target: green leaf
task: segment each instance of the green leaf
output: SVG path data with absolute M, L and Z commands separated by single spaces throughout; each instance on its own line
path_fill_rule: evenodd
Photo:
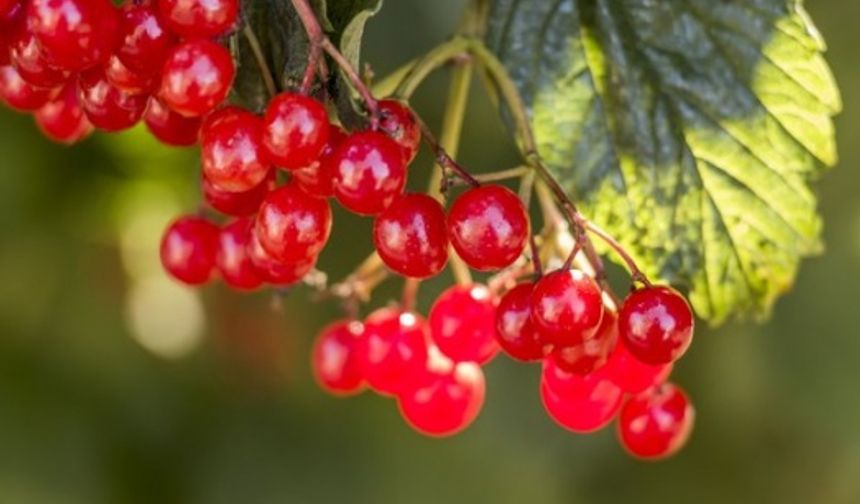
M 821 224 L 810 183 L 837 160 L 832 119 L 841 106 L 838 90 L 822 56 L 825 46 L 798 0 L 496 0 L 490 15 L 487 43 L 507 67 L 528 106 L 541 157 L 587 216 L 616 236 L 651 276 L 688 289 L 698 315 L 716 325 L 732 315 L 766 315 L 779 294 L 791 287 L 801 258 L 819 252 Z

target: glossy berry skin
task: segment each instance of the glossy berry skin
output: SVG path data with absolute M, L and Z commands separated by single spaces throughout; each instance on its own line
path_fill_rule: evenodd
M 365 333 L 358 346 L 358 354 L 362 364 L 363 375 L 372 389 L 381 394 L 393 395 L 414 388 L 426 374 L 428 328 L 425 320 L 415 313 L 404 311 L 398 308 L 387 307 L 376 310 L 365 319 Z
M 598 372 L 587 376 L 583 376 L 567 373 L 557 367 L 552 359 L 547 359 L 544 363 L 540 389 L 542 403 L 549 416 L 561 426 L 575 433 L 590 433 L 605 427 L 618 413 L 621 408 L 624 395 L 622 390 Z
M 49 65 L 37 40 L 31 32 L 23 27 L 18 29 L 10 48 L 9 57 L 11 62 L 23 79 L 35 87 L 52 88 L 65 84 L 70 78 L 69 72 L 54 68 Z
M 509 291 L 502 297 L 496 310 L 495 320 L 497 341 L 502 350 L 513 359 L 523 362 L 532 362 L 540 360 L 545 356 L 547 347 L 542 336 L 537 330 L 531 319 L 531 301 L 534 284 L 529 282 L 520 284 Z
M 7 66 L 0 67 L 0 101 L 13 109 L 24 112 L 37 110 L 54 97 L 56 91 L 48 89 L 37 88 L 27 83 L 13 67 Z
M 563 270 L 553 271 L 540 279 L 536 284 L 532 299 L 532 320 L 546 341 L 557 346 L 575 346 L 592 337 L 601 321 L 604 309 L 600 288 L 593 278 L 578 270 Z
M 202 183 L 202 190 L 204 199 L 210 207 L 224 214 L 239 217 L 255 214 L 268 194 L 276 188 L 274 171 L 261 183 L 247 192 L 232 192 L 222 191 L 213 186 L 210 182 L 203 178 Z
M 237 19 L 239 8 L 239 0 L 158 0 L 158 6 L 162 17 L 172 32 L 186 38 L 211 38 L 223 34 L 232 28 Z
M 476 363 L 470 362 L 456 363 L 440 355 L 438 351 L 431 347 L 426 371 L 418 386 L 407 389 L 398 396 L 398 405 L 402 416 L 413 429 L 425 435 L 435 437 L 444 437 L 456 434 L 468 427 L 477 417 L 483 405 L 485 397 L 485 379 L 482 370 Z
M 317 159 L 307 166 L 298 169 L 291 172 L 292 178 L 298 186 L 308 193 L 320 197 L 329 197 L 334 195 L 334 181 L 333 164 L 327 161 L 347 135 L 338 125 L 331 125 L 325 146 Z
M 105 63 L 112 53 L 118 41 L 120 15 L 110 0 L 30 0 L 27 12 L 27 22 L 28 28 L 36 38 L 48 63 L 57 68 L 69 71 L 78 72 Z
M 231 55 L 227 49 L 209 40 L 199 39 L 184 42 L 174 47 L 168 55 L 163 66 L 159 95 L 165 105 L 180 114 L 189 117 L 198 117 L 207 114 L 224 101 L 230 91 L 235 74 L 235 68 Z
M 294 285 L 303 279 L 314 267 L 317 260 L 316 256 L 301 261 L 291 262 L 282 261 L 274 258 L 263 248 L 258 239 L 256 231 L 252 233 L 247 251 L 252 262 L 262 279 L 268 284 L 279 287 L 286 287 Z
M 174 112 L 154 97 L 150 97 L 147 109 L 143 118 L 149 132 L 162 143 L 168 145 L 176 147 L 185 147 L 195 145 L 199 139 L 201 124 L 200 118 L 190 118 L 182 116 Z
M 420 146 L 421 136 L 421 129 L 412 112 L 404 103 L 391 99 L 387 99 L 378 101 L 378 107 L 380 115 L 380 128 L 402 148 L 405 160 L 407 165 L 414 159 Z
M 263 120 L 264 124 L 263 145 L 270 162 L 281 168 L 295 170 L 308 166 L 317 161 L 326 146 L 329 134 L 330 126 L 327 113 L 322 103 L 310 97 L 294 93 L 282 93 L 273 98 L 267 107 Z
M 375 218 L 373 232 L 373 240 L 377 251 L 388 268 L 401 275 L 414 278 L 430 278 L 444 269 L 448 259 L 448 241 L 444 210 L 438 201 L 425 194 L 414 193 L 400 197 L 388 208 Z
M 277 189 L 266 197 L 259 210 L 256 223 L 256 232 L 262 246 L 273 258 L 283 261 L 304 261 L 319 254 L 329 238 L 332 222 L 332 216 L 330 206 L 326 200 L 309 195 L 294 185 L 288 185 Z
M 555 365 L 566 372 L 581 375 L 586 375 L 601 369 L 606 365 L 618 339 L 617 320 L 617 315 L 609 310 L 605 310 L 603 318 L 593 337 L 574 346 L 556 347 L 553 351 L 550 358 L 554 360 Z
M 354 320 L 343 320 L 331 324 L 324 328 L 314 343 L 311 358 L 311 367 L 314 377 L 321 388 L 331 394 L 339 396 L 353 395 L 361 391 L 364 385 L 364 380 L 360 361 L 357 350 L 357 346 L 364 333 L 364 327 L 362 323 Z
M 80 75 L 78 81 L 80 102 L 90 122 L 96 127 L 104 131 L 115 132 L 129 129 L 139 122 L 146 108 L 148 101 L 148 96 L 142 95 L 130 94 L 119 89 L 108 82 L 104 73 L 101 69 L 97 68 L 85 72 Z
M 335 197 L 342 206 L 358 215 L 377 215 L 390 206 L 396 198 L 402 194 L 406 183 L 406 167 L 400 147 L 384 133 L 366 131 L 352 134 L 346 139 L 329 159 L 335 178 Z
M 0 0 L 0 20 L 1 20 L 10 13 L 17 7 L 21 0 Z
M 253 220 L 249 218 L 240 218 L 226 225 L 220 230 L 216 260 L 216 265 L 221 277 L 227 285 L 236 290 L 248 291 L 257 289 L 262 285 L 263 281 L 259 272 L 252 262 L 248 252 L 253 230 Z
M 497 354 L 499 348 L 495 338 L 495 326 L 496 300 L 486 286 L 478 284 L 469 286 L 456 285 L 443 292 L 432 306 L 429 316 L 429 321 L 432 340 L 443 354 L 456 362 L 473 361 L 480 365 L 485 364 Z
M 625 300 L 619 313 L 619 333 L 627 348 L 636 358 L 648 364 L 657 365 L 673 362 L 680 358 L 687 350 L 692 340 L 694 327 L 694 321 L 689 304 L 680 293 L 669 287 L 663 286 L 653 286 L 635 290 Z
M 632 394 L 637 394 L 664 382 L 669 378 L 673 369 L 673 364 L 651 365 L 641 362 L 629 352 L 620 337 L 606 364 L 601 370 L 605 376 L 627 393 Z
M 498 185 L 488 185 L 470 189 L 455 200 L 449 211 L 448 220 L 449 233 L 451 242 L 460 257 L 472 268 L 483 271 L 489 271 L 501 269 L 510 265 L 523 253 L 529 237 L 530 227 L 528 215 L 519 197 L 509 189 Z
M 674 384 L 667 383 L 642 393 L 628 400 L 621 411 L 618 424 L 618 433 L 622 446 L 633 456 L 648 460 L 658 460 L 672 456 L 680 450 L 688 439 L 693 427 L 695 416 L 695 411 L 686 394 Z
M 261 142 L 262 128 L 262 121 L 254 114 L 238 107 L 229 106 L 215 112 L 204 121 L 201 133 L 201 147 L 202 169 L 204 177 L 219 190 L 231 192 L 242 192 L 250 190 L 261 183 L 269 174 L 271 167 L 264 158 Z
M 155 89 L 157 82 L 156 76 L 139 74 L 131 70 L 122 63 L 116 56 L 112 56 L 104 66 L 104 72 L 107 79 L 113 86 L 129 94 L 151 94 Z
M 177 39 L 164 25 L 157 14 L 156 9 L 147 2 L 140 3 L 130 0 L 122 6 L 120 13 L 119 41 L 115 55 L 127 69 L 141 76 L 148 77 L 154 77 L 160 74 L 164 63 L 172 47 L 178 43 Z
M 162 238 L 160 250 L 161 261 L 164 268 L 171 276 L 183 283 L 190 285 L 201 285 L 207 283 L 211 278 L 215 268 L 218 245 L 219 230 L 217 226 L 202 217 L 192 216 L 184 216 L 171 223 Z
M 79 142 L 88 136 L 93 130 L 93 126 L 86 117 L 80 105 L 75 83 L 69 83 L 63 89 L 58 96 L 41 107 L 33 114 L 36 124 L 45 136 L 56 142 L 69 145 Z

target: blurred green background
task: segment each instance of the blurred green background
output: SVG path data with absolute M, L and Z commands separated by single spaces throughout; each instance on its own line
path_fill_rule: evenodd
M 818 0 L 807 6 L 830 46 L 829 58 L 843 91 L 846 111 L 837 119 L 842 161 L 820 184 L 821 207 L 826 219 L 827 254 L 804 263 L 795 289 L 779 302 L 772 321 L 764 325 L 733 324 L 716 331 L 700 330 L 690 353 L 678 366 L 675 378 L 690 392 L 698 410 L 696 431 L 686 450 L 670 461 L 653 465 L 636 462 L 621 451 L 610 428 L 592 436 L 574 436 L 555 426 L 542 410 L 537 393 L 538 369 L 498 358 L 488 368 L 488 398 L 482 415 L 469 431 L 449 440 L 430 440 L 414 434 L 400 419 L 393 403 L 367 394 L 346 401 L 325 396 L 313 383 L 308 370 L 308 346 L 317 329 L 338 314 L 332 305 L 310 303 L 305 289 L 278 301 L 266 292 L 243 297 L 216 286 L 197 293 L 179 288 L 163 277 L 156 258 L 160 231 L 172 214 L 193 210 L 198 202 L 196 153 L 164 149 L 140 131 L 94 138 L 69 150 L 44 141 L 28 117 L 0 110 L 0 503 L 56 503 L 495 502 L 704 502 L 860 503 L 860 339 L 856 321 L 860 262 L 860 142 L 853 140 L 860 128 L 859 1 Z M 427 49 L 451 32 L 463 2 L 392 1 L 369 25 L 365 55 L 380 75 Z M 515 153 L 498 147 L 506 138 L 490 105 L 477 93 L 468 116 L 462 158 L 468 166 L 511 167 Z M 370 250 L 369 223 L 338 214 L 334 236 L 321 261 L 337 279 Z M 436 125 L 447 85 L 441 75 L 430 80 L 413 104 Z M 421 304 L 424 310 L 449 279 L 441 277 L 425 286 Z M 397 284 L 389 284 L 376 303 L 397 295 Z

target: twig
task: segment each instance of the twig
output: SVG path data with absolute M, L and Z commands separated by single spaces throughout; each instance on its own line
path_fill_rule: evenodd
M 437 163 L 444 169 L 450 170 L 465 182 L 473 187 L 477 187 L 482 184 L 451 157 L 435 137 L 432 131 L 416 114 L 416 121 L 419 125 L 422 131 L 422 137 L 434 153 L 435 158 Z
M 272 74 L 264 55 L 259 41 L 249 24 L 245 24 L 243 28 L 243 33 L 250 47 L 263 79 L 265 85 L 270 97 L 277 95 L 277 88 Z

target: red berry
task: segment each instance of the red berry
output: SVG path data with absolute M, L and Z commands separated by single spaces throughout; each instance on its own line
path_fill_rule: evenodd
M 604 367 L 607 363 L 610 355 L 618 340 L 617 315 L 609 310 L 605 310 L 603 318 L 593 337 L 578 344 L 571 346 L 555 348 L 551 356 L 557 366 L 568 373 L 586 375 Z
M 618 424 L 618 432 L 622 446 L 632 455 L 643 459 L 654 460 L 670 457 L 679 451 L 688 439 L 694 425 L 695 411 L 686 394 L 674 384 L 666 383 L 634 397 L 625 404 L 621 411 Z
M 421 138 L 421 129 L 412 112 L 404 103 L 391 99 L 378 101 L 380 117 L 380 128 L 402 148 L 407 166 L 413 160 L 419 149 Z
M 378 132 L 365 131 L 350 135 L 328 160 L 333 166 L 332 170 L 335 175 L 335 198 L 348 210 L 361 215 L 376 215 L 391 205 L 396 198 L 403 193 L 406 181 L 406 167 L 400 147 L 386 135 Z
M 121 60 L 116 56 L 112 56 L 105 65 L 104 70 L 106 79 L 115 87 L 129 94 L 150 94 L 155 88 L 157 80 L 156 76 L 150 76 L 139 74 L 127 68 Z
M 202 116 L 213 110 L 224 101 L 230 91 L 235 74 L 235 68 L 231 55 L 227 49 L 211 41 L 202 39 L 187 41 L 174 47 L 168 55 L 162 70 L 160 90 L 160 97 L 166 105 L 179 114 L 190 117 Z
M 150 97 L 147 109 L 144 115 L 144 121 L 151 134 L 161 142 L 167 145 L 181 147 L 194 145 L 198 142 L 201 124 L 201 118 L 190 118 L 179 115 L 164 105 L 156 97 Z
M 201 130 L 201 147 L 202 169 L 204 177 L 219 190 L 231 192 L 242 192 L 250 190 L 261 183 L 269 174 L 271 167 L 264 158 L 261 145 L 262 121 L 252 113 L 234 106 L 229 106 L 215 112 L 206 119 Z
M 49 65 L 44 56 L 41 48 L 33 33 L 22 26 L 18 30 L 10 49 L 9 56 L 11 62 L 23 79 L 33 86 L 44 88 L 53 88 L 63 85 L 68 81 L 70 76 L 69 72 L 54 68 Z
M 483 365 L 493 358 L 499 350 L 495 337 L 495 324 L 496 300 L 485 285 L 461 286 L 457 285 L 450 288 L 443 292 L 433 305 L 429 317 L 432 340 L 443 354 L 457 362 L 470 361 Z
M 530 231 L 529 219 L 524 206 L 518 196 L 507 188 L 496 185 L 489 185 L 470 189 L 454 201 L 448 216 L 448 225 L 451 242 L 458 254 L 469 266 L 482 271 L 502 269 L 513 263 L 523 252 L 528 240 Z
M 609 379 L 627 393 L 636 394 L 664 382 L 670 376 L 674 364 L 651 365 L 641 362 L 629 352 L 620 337 L 605 366 L 601 371 Z
M 103 130 L 112 132 L 121 131 L 132 127 L 140 120 L 147 106 L 148 97 L 144 95 L 130 94 L 119 89 L 108 82 L 102 69 L 96 68 L 80 74 L 78 84 L 80 92 L 80 102 L 89 120 L 96 127 Z
M 346 133 L 338 125 L 331 125 L 328 138 L 319 158 L 307 166 L 293 171 L 292 176 L 295 183 L 307 193 L 321 197 L 329 197 L 334 195 L 334 179 L 333 166 L 327 160 L 346 137 Z
M 0 100 L 11 108 L 20 111 L 35 111 L 44 105 L 56 95 L 56 90 L 37 88 L 27 83 L 13 67 L 9 66 L 0 67 Z
M 276 166 L 290 170 L 295 170 L 312 165 L 320 156 L 327 143 L 330 127 L 327 113 L 322 103 L 310 97 L 293 93 L 282 93 L 272 99 L 267 108 L 264 118 L 263 144 L 269 160 Z
M 398 396 L 398 404 L 402 415 L 412 428 L 426 435 L 437 437 L 451 436 L 467 428 L 477 417 L 483 405 L 485 396 L 485 379 L 482 370 L 476 363 L 470 362 L 456 363 L 443 356 L 435 349 L 431 347 L 424 377 L 419 385 L 408 389 Z
M 164 26 L 154 8 L 147 2 L 142 3 L 135 0 L 128 0 L 121 9 L 120 14 L 119 42 L 115 53 L 117 58 L 131 71 L 141 76 L 154 77 L 159 75 L 170 50 L 178 41 Z
M 239 0 L 159 0 L 159 10 L 163 18 L 171 30 L 175 33 L 186 38 L 211 38 L 225 33 L 235 24 L 239 9 Z
M 417 314 L 396 308 L 381 308 L 370 314 L 365 321 L 365 333 L 358 346 L 358 354 L 362 364 L 363 375 L 372 389 L 380 393 L 393 395 L 414 387 L 426 373 L 428 328 L 426 321 Z
M 357 348 L 364 332 L 364 326 L 358 321 L 344 320 L 331 324 L 322 330 L 313 347 L 311 361 L 311 368 L 318 384 L 326 391 L 335 395 L 351 395 L 361 391 L 364 384 L 364 379 Z
M 555 365 L 552 359 L 546 359 L 544 365 L 540 388 L 540 392 L 543 405 L 550 417 L 563 427 L 577 433 L 587 433 L 595 431 L 605 426 L 616 416 L 622 405 L 623 391 L 599 373 L 583 376 L 564 372 Z
M 537 282 L 532 297 L 532 320 L 547 342 L 560 346 L 571 346 L 576 345 L 592 337 L 601 321 L 604 310 L 600 288 L 593 278 L 578 270 L 558 270 L 548 274 Z
M 625 299 L 619 315 L 619 333 L 624 343 L 633 355 L 643 362 L 654 365 L 664 364 L 676 361 L 686 352 L 693 338 L 694 321 L 690 307 L 682 295 L 671 287 L 661 286 L 653 286 L 636 290 Z
M 119 13 L 110 0 L 30 0 L 27 13 L 28 28 L 38 40 L 46 59 L 51 65 L 61 69 L 76 72 L 105 63 L 112 53 L 118 41 L 119 21 Z
M 261 245 L 256 232 L 252 232 L 247 251 L 252 262 L 263 280 L 269 284 L 281 287 L 291 286 L 299 282 L 314 268 L 317 258 L 316 256 L 301 261 L 293 262 L 281 261 L 272 257 Z
M 191 285 L 203 285 L 211 279 L 215 265 L 219 231 L 218 227 L 202 217 L 192 216 L 185 216 L 176 220 L 167 228 L 161 242 L 160 256 L 162 264 L 166 271 L 179 281 Z
M 77 87 L 75 83 L 69 83 L 63 89 L 58 97 L 48 102 L 35 112 L 34 117 L 38 127 L 49 138 L 57 142 L 65 144 L 74 144 L 86 138 L 93 131 L 93 126 L 86 117 L 78 99 Z
M 18 8 L 21 2 L 20 0 L 0 0 L 0 21 L 4 20 L 5 16 L 9 15 L 14 9 Z
M 216 264 L 222 278 L 226 284 L 235 289 L 242 290 L 255 290 L 263 283 L 261 276 L 251 260 L 248 250 L 253 230 L 253 220 L 249 218 L 240 218 L 225 226 L 221 229 L 216 257 Z
M 202 184 L 202 190 L 205 201 L 214 209 L 227 215 L 236 216 L 249 216 L 257 212 L 265 197 L 276 188 L 276 181 L 274 172 L 270 172 L 269 176 L 257 186 L 246 192 L 232 192 L 222 191 L 216 188 L 207 180 L 203 177 Z
M 406 195 L 398 199 L 377 217 L 374 223 L 373 238 L 375 246 L 381 258 L 390 269 L 404 276 L 416 278 L 427 278 L 438 274 L 446 265 L 448 258 L 448 241 L 444 210 L 440 203 L 430 196 L 415 193 Z
M 516 360 L 526 362 L 536 361 L 543 358 L 546 352 L 546 346 L 541 335 L 537 330 L 531 319 L 531 301 L 534 284 L 530 282 L 518 285 L 506 293 L 502 298 L 496 311 L 496 338 L 501 348 L 511 357 Z
M 262 246 L 275 259 L 285 261 L 304 261 L 319 254 L 327 242 L 331 230 L 332 218 L 330 206 L 326 200 L 309 195 L 294 185 L 287 185 L 276 190 L 267 196 L 260 207 L 256 223 L 256 232 Z

